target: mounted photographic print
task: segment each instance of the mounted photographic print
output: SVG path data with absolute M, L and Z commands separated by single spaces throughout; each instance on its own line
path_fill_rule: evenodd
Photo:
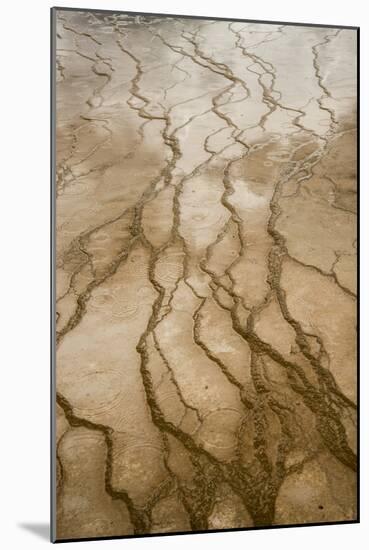
M 52 541 L 63 541 L 357 522 L 357 306 L 356 301 L 358 28 L 61 8 L 52 8 L 52 446 Z

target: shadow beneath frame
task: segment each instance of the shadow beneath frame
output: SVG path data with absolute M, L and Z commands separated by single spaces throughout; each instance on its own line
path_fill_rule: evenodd
M 19 523 L 18 526 L 19 527 L 30 532 L 34 534 L 40 538 L 49 541 L 50 539 L 50 531 L 49 524 L 47 523 L 28 523 L 24 522 L 26 523 Z

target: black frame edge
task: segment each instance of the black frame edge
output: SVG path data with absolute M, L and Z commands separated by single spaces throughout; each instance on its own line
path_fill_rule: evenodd
M 357 377 L 356 381 L 357 393 L 357 477 L 357 522 L 360 523 L 360 478 L 361 463 L 360 442 L 360 413 L 361 409 L 360 400 L 360 366 L 361 362 L 360 357 L 360 328 L 361 324 L 360 313 L 360 253 L 360 173 L 360 148 L 361 144 L 360 129 L 360 27 L 356 28 L 357 48 L 357 81 L 356 85 L 357 95 L 357 202 L 357 277 L 357 302 L 356 307 L 357 329 Z
M 191 531 L 181 531 L 162 533 L 136 534 L 129 535 L 86 538 L 55 539 L 56 544 L 62 543 L 79 542 L 90 542 L 106 540 L 119 540 L 164 537 L 184 535 L 202 535 L 234 532 L 263 531 L 282 529 L 320 527 L 359 524 L 359 519 L 347 520 L 334 522 L 314 523 L 293 524 L 265 526 L 259 526 L 236 528 L 220 529 Z

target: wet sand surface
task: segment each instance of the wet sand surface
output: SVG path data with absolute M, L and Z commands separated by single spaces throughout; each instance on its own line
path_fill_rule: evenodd
M 95 537 L 345 521 L 356 518 L 356 30 L 107 14 L 56 10 L 57 269 L 57 539 Z

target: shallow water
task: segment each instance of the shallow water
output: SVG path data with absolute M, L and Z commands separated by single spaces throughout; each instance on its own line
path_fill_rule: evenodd
M 56 66 L 57 232 L 57 539 L 344 521 L 356 519 L 356 333 L 356 32 L 352 30 L 173 18 L 158 18 L 57 10 Z

